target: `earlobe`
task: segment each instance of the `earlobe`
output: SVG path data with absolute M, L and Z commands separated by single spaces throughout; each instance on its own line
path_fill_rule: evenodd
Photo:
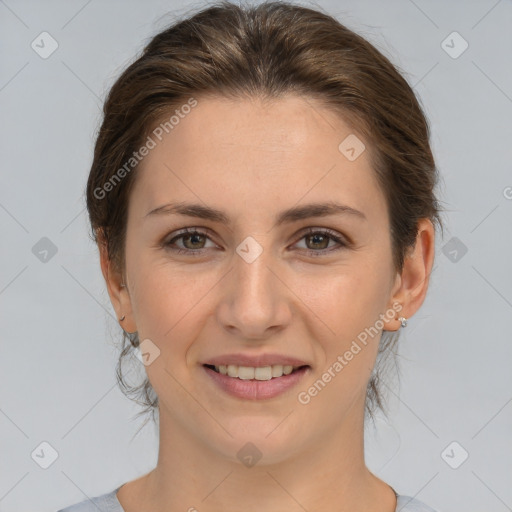
M 415 245 L 411 247 L 404 261 L 404 265 L 401 275 L 399 276 L 400 284 L 391 299 L 391 304 L 400 303 L 402 307 L 396 316 L 406 319 L 412 317 L 424 302 L 428 288 L 429 280 L 432 269 L 434 257 L 435 233 L 432 222 L 428 219 L 420 219 L 418 222 L 418 230 Z M 390 328 L 395 324 L 400 325 L 400 318 L 390 321 Z M 395 329 L 385 329 L 388 330 L 397 330 Z
M 395 301 L 393 308 L 387 310 L 383 317 L 382 316 L 384 325 L 383 331 L 396 331 L 407 326 L 408 318 L 404 316 L 401 312 L 403 308 L 402 305 Z M 391 313 L 393 317 L 389 318 L 389 313 Z M 395 313 L 392 311 L 395 310 Z

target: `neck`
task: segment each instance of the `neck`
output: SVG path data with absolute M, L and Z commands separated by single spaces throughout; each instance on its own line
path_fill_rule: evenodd
M 335 433 L 324 433 L 285 458 L 274 460 L 264 457 L 252 467 L 245 466 L 235 457 L 224 456 L 205 440 L 201 443 L 195 435 L 185 429 L 162 407 L 159 415 L 160 438 L 158 462 L 156 468 L 137 482 L 137 499 L 126 499 L 127 506 L 121 499 L 121 490 L 118 495 L 125 512 L 179 510 L 194 512 L 235 512 L 242 508 L 247 512 L 254 512 L 263 510 L 267 512 L 332 510 L 338 512 L 360 512 L 371 510 L 378 512 L 394 512 L 396 505 L 395 495 L 391 488 L 368 470 L 364 462 L 364 443 L 363 414 L 353 416 L 353 421 L 345 421 Z M 242 447 L 246 442 L 238 441 L 234 446 Z M 263 460 L 271 461 L 263 465 Z

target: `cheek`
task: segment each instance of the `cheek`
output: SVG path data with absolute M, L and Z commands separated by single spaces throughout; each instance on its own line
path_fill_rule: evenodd
M 180 358 L 182 362 L 187 357 L 190 346 L 200 334 L 208 315 L 206 309 L 212 305 L 207 301 L 208 294 L 220 277 L 212 272 L 197 275 L 197 270 L 173 265 L 159 255 L 155 258 L 141 256 L 140 258 L 133 257 L 128 271 L 131 271 L 134 292 L 132 296 L 132 306 L 141 342 L 147 338 L 156 344 L 160 351 L 161 359 L 165 368 L 177 367 L 173 359 Z
M 383 268 L 376 268 L 376 264 L 351 264 L 334 270 L 328 274 L 309 279 L 300 278 L 297 283 L 303 291 L 304 301 L 310 309 L 317 315 L 320 322 L 324 324 L 325 331 L 332 340 L 349 342 L 367 327 L 374 324 L 386 303 L 386 289 L 389 279 Z
M 136 324 L 139 339 L 142 344 L 147 338 L 157 346 L 155 350 L 161 352 L 163 335 L 167 331 L 172 327 L 172 319 L 169 312 L 173 311 L 174 294 L 169 293 L 168 281 L 163 278 L 163 269 L 158 267 L 149 259 L 148 250 L 144 251 L 139 249 L 136 245 L 127 243 L 126 260 L 126 272 L 129 277 L 130 289 L 130 300 L 133 317 Z
M 341 421 L 343 414 L 353 403 L 365 396 L 367 384 L 375 364 L 381 335 L 382 326 L 378 321 L 385 305 L 385 288 L 388 276 L 386 274 L 361 265 L 347 268 L 321 283 L 310 293 L 308 306 L 330 329 L 320 326 L 315 335 L 321 347 L 319 357 L 321 364 L 309 383 L 311 391 L 319 395 L 312 400 L 319 412 L 328 404 L 334 414 Z M 315 322 L 319 325 L 323 322 Z
M 204 284 L 190 281 L 185 274 L 175 270 L 171 271 L 168 265 L 152 262 L 144 266 L 140 265 L 135 272 L 134 310 L 140 341 L 151 339 L 149 346 L 157 355 L 145 369 L 152 387 L 163 401 L 172 396 L 174 401 L 184 400 L 183 406 L 186 406 L 186 397 L 182 396 L 183 390 L 179 383 L 187 380 L 187 371 L 186 362 L 190 345 L 197 337 L 202 327 L 200 322 L 201 304 L 198 303 L 207 290 L 203 291 Z M 151 272 L 146 271 L 149 267 Z

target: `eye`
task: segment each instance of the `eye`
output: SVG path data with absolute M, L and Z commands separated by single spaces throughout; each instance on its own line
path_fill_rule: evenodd
M 309 228 L 307 232 L 303 235 L 301 239 L 306 241 L 306 252 L 311 255 L 315 256 L 319 256 L 336 251 L 348 246 L 348 244 L 339 236 L 335 232 L 325 229 Z M 329 248 L 330 242 L 335 242 L 334 247 Z
M 190 254 L 197 255 L 201 254 L 202 250 L 209 248 L 204 246 L 205 242 L 210 239 L 207 233 L 198 230 L 194 228 L 186 228 L 163 245 L 168 248 L 174 251 L 178 254 Z M 176 241 L 180 241 L 183 244 L 184 248 L 180 247 L 173 247 L 176 243 Z

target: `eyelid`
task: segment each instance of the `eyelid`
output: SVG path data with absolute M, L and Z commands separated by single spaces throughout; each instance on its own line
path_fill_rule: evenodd
M 299 234 L 301 238 L 309 234 L 323 233 L 327 235 L 336 240 L 337 239 L 342 243 L 347 245 L 351 244 L 351 240 L 346 236 L 334 230 L 329 228 L 319 227 L 307 227 L 304 231 L 300 231 Z

